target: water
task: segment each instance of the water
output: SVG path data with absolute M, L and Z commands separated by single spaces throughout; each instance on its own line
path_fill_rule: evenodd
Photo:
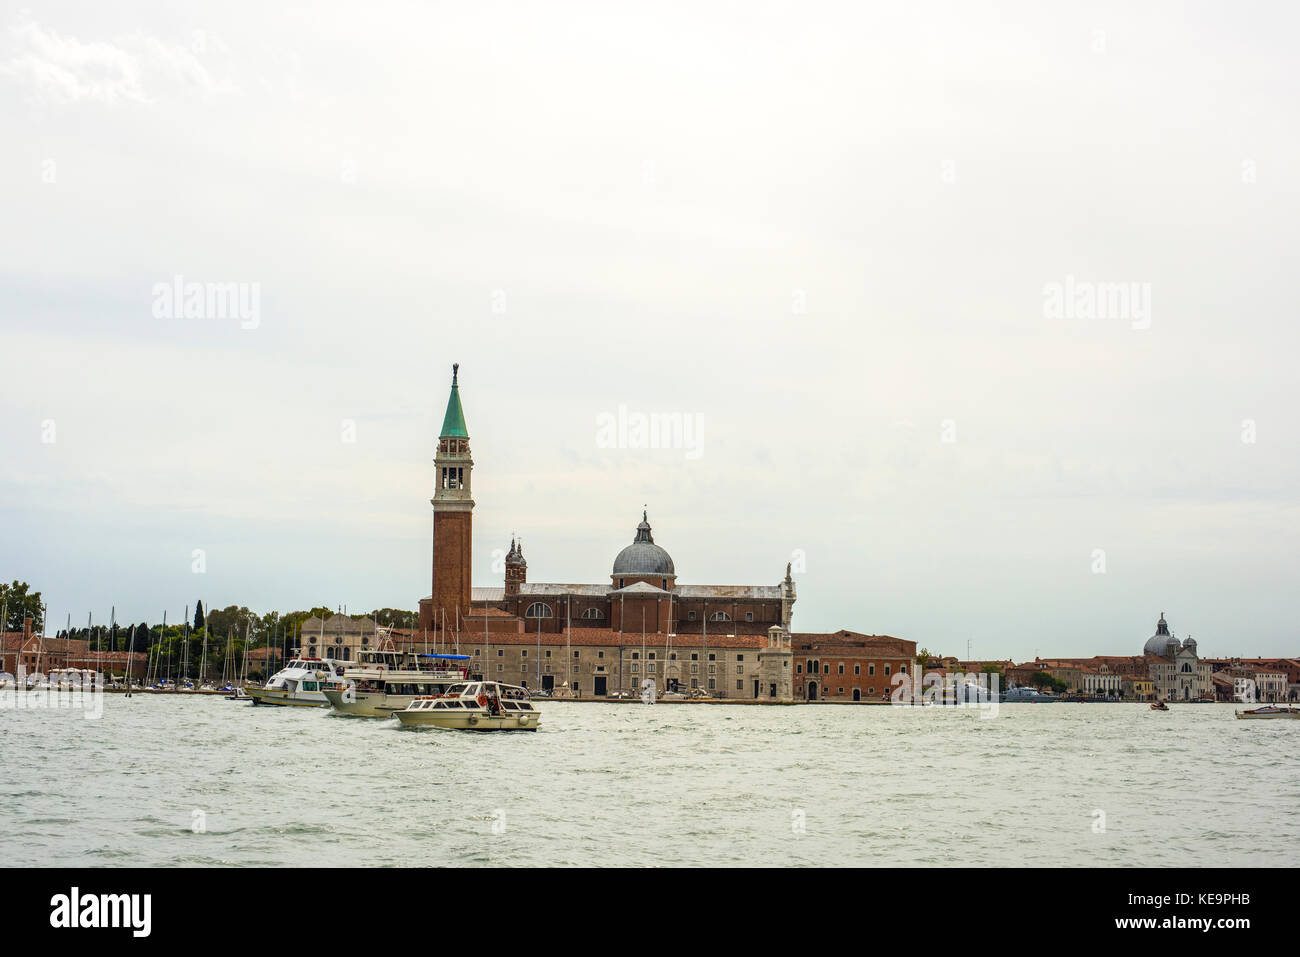
M 542 701 L 543 725 L 538 733 L 488 734 L 400 729 L 394 720 L 347 717 L 321 710 L 254 707 L 216 697 L 108 696 L 99 721 L 68 711 L 0 711 L 0 831 L 7 835 L 6 865 L 260 866 L 277 865 L 1289 865 L 1300 864 L 1300 782 L 1295 759 L 1300 723 L 1234 721 L 1231 705 L 1176 706 L 1165 715 L 1144 705 L 1004 704 L 996 719 L 954 709 L 830 706 L 615 705 Z

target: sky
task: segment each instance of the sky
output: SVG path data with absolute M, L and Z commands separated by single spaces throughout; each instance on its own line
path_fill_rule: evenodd
M 0 4 L 0 580 L 27 580 L 47 598 L 51 624 L 179 619 L 187 606 L 411 608 L 430 591 L 432 458 L 455 361 L 473 449 L 475 585 L 501 584 L 501 556 L 517 532 L 534 581 L 603 582 L 645 509 L 683 584 L 776 584 L 794 564 L 796 631 L 853 630 L 912 639 L 933 652 L 992 659 L 1139 653 L 1159 614 L 1209 656 L 1300 655 L 1293 605 L 1300 564 L 1296 250 L 1300 245 L 1298 8 L 1281 3 L 547 3 L 123 3 Z M 649 448 L 634 424 L 654 417 L 690 427 Z

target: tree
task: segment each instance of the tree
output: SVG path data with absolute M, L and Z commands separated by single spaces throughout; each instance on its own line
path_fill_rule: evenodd
M 39 633 L 43 619 L 41 592 L 31 592 L 28 583 L 14 580 L 11 585 L 0 584 L 0 608 L 5 609 L 5 619 L 2 630 L 9 631 L 22 631 L 24 617 L 31 617 L 33 621 L 33 630 Z
M 195 613 L 193 621 L 193 631 L 198 632 L 203 630 L 205 623 L 205 617 L 201 600 L 196 603 Z

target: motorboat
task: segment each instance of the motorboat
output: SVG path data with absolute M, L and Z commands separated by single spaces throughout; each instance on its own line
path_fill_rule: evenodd
M 321 690 L 327 702 L 336 712 L 371 717 L 387 717 L 404 709 L 416 698 L 446 693 L 453 684 L 464 682 L 468 677 L 467 666 L 470 656 L 453 654 L 420 654 L 390 650 L 361 651 L 356 664 L 345 666 L 341 676 L 324 684 Z
M 1150 704 L 1150 709 L 1156 711 L 1168 711 L 1169 709 L 1168 705 L 1163 701 L 1157 701 Z
M 1288 706 L 1264 705 L 1265 706 L 1245 711 L 1235 711 L 1235 717 L 1239 719 L 1300 719 L 1300 708 Z
M 415 698 L 404 710 L 395 713 L 404 728 L 430 726 L 448 729 L 486 731 L 536 731 L 542 717 L 532 703 L 526 688 L 489 681 L 471 681 L 452 685 L 445 694 Z
M 281 706 L 320 707 L 328 704 L 322 689 L 323 683 L 343 674 L 344 663 L 331 658 L 306 657 L 299 655 L 290 660 L 285 667 L 271 676 L 263 687 L 248 689 L 253 705 L 266 704 Z M 201 690 L 207 691 L 215 690 L 206 685 Z
M 1039 691 L 1035 688 L 1024 686 L 1011 686 L 999 695 L 1001 703 L 1039 703 L 1054 702 L 1058 700 L 1055 695 Z

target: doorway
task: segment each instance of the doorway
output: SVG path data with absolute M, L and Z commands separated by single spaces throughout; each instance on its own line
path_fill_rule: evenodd
M 816 682 L 809 682 L 807 696 L 807 700 L 816 702 L 818 690 Z
M 598 697 L 603 697 L 607 695 L 607 676 L 595 676 L 593 680 L 594 682 L 594 695 Z

